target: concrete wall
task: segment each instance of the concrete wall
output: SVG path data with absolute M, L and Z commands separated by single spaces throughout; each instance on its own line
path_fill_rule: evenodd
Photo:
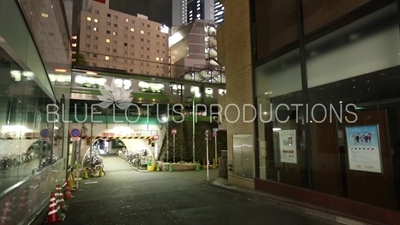
M 240 134 L 245 134 L 254 135 L 254 123 L 244 123 L 243 118 L 243 104 L 253 104 L 253 98 L 252 93 L 253 89 L 251 59 L 251 37 L 250 35 L 249 0 L 234 0 L 230 1 L 224 1 L 225 7 L 225 17 L 223 37 L 225 50 L 226 76 L 226 85 L 227 93 L 225 103 L 233 103 L 238 105 L 240 109 L 238 113 L 234 107 L 230 107 L 225 116 L 225 120 L 235 120 L 240 112 L 239 122 L 231 123 L 225 121 L 225 125 L 227 129 L 228 157 L 228 165 L 233 163 L 233 135 Z M 254 185 L 253 179 L 247 179 L 240 177 L 234 176 L 232 172 L 228 172 L 228 181 L 234 184 L 253 189 Z M 247 120 L 251 120 L 254 115 L 250 108 L 245 112 Z M 254 166 L 254 155 L 252 159 Z

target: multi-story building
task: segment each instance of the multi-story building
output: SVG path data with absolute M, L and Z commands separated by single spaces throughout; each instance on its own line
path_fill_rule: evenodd
M 220 26 L 224 21 L 224 12 L 225 8 L 221 1 L 222 0 L 215 0 L 214 9 L 214 19 L 216 26 Z
M 223 18 L 224 8 L 220 0 L 173 0 L 172 3 L 172 26 L 178 26 L 189 23 L 193 22 L 195 20 L 199 20 L 214 21 L 218 25 L 223 22 Z
M 220 65 L 217 59 L 217 51 L 216 47 L 217 43 L 216 38 L 216 28 L 213 22 L 201 20 L 195 20 L 194 22 L 178 27 L 174 27 L 169 41 L 171 56 L 171 76 L 179 78 L 184 77 L 187 79 L 191 79 L 201 81 L 224 83 L 223 69 Z
M 168 28 L 159 23 L 149 20 L 147 16 L 139 15 L 135 16 L 109 9 L 109 0 L 85 0 L 80 15 L 78 40 L 76 46 L 79 53 L 84 55 L 90 66 L 116 69 L 125 70 L 132 73 L 165 76 L 169 76 L 169 54 L 168 41 L 169 33 Z
M 228 157 L 228 182 L 284 198 L 306 207 L 336 213 L 337 219 L 351 221 L 355 219 L 366 223 L 399 224 L 400 218 L 400 131 L 400 67 L 399 54 L 400 30 L 398 1 L 345 0 L 327 1 L 301 0 L 272 0 L 242 0 L 238 1 L 224 0 L 225 12 L 225 22 L 218 32 L 219 40 L 223 41 L 223 53 L 220 48 L 218 54 L 225 59 L 227 92 L 220 104 L 248 105 L 236 110 L 232 107 L 220 116 L 221 128 L 227 129 Z M 249 106 L 254 105 L 256 112 Z

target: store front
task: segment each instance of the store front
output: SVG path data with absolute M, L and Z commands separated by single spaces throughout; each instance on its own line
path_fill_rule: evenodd
M 377 221 L 391 224 L 400 217 L 400 60 L 400 46 L 399 15 L 397 3 L 393 2 L 340 27 L 315 38 L 308 38 L 307 33 L 312 33 L 312 27 L 306 17 L 300 25 L 305 34 L 297 41 L 296 33 L 299 19 L 293 21 L 293 29 L 285 34 L 293 34 L 294 39 L 287 41 L 292 44 L 292 50 L 255 67 L 255 78 L 257 106 L 260 113 L 257 125 L 258 145 L 255 185 L 256 189 L 333 210 L 367 220 Z M 293 0 L 292 10 L 299 9 Z

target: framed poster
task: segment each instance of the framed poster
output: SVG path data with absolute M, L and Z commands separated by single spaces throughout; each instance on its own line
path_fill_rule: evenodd
M 379 129 L 378 125 L 369 125 L 365 126 L 353 126 L 345 128 L 346 132 L 349 162 L 349 169 L 351 170 L 364 171 L 369 172 L 382 173 L 381 157 L 379 139 Z
M 280 162 L 297 164 L 297 145 L 296 134 L 296 130 L 283 130 L 279 131 L 280 154 Z

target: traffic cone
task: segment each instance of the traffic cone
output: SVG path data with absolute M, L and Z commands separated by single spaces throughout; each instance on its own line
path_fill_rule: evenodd
M 72 197 L 72 195 L 68 179 L 67 180 L 67 184 L 65 188 L 64 199 L 67 200 L 68 200 L 74 197 L 73 195 Z
M 83 172 L 84 172 L 83 177 L 83 179 L 88 179 L 89 177 L 88 178 L 87 168 L 85 168 Z
M 75 179 L 73 175 L 74 174 L 70 175 L 69 179 L 68 180 L 68 184 L 71 192 L 72 191 L 75 189 L 75 182 L 74 181 Z
M 7 200 L 3 209 L 3 213 L 0 219 L 0 224 L 2 225 L 6 225 L 10 224 L 11 225 L 12 213 L 12 201 L 10 196 Z
M 66 206 L 64 201 L 63 194 L 62 194 L 60 185 L 57 185 L 56 188 L 56 192 L 58 204 L 59 208 L 60 206 L 61 211 L 66 211 Z
M 48 212 L 47 223 L 56 223 L 60 221 L 59 213 L 58 211 L 59 207 L 57 205 L 55 195 L 53 191 L 51 194 L 50 201 L 49 210 Z
M 101 177 L 104 176 L 103 173 L 103 169 L 101 166 L 99 170 L 99 175 L 97 176 Z
M 196 171 L 200 171 L 201 170 L 201 166 L 198 160 L 196 167 Z
M 173 172 L 172 165 L 172 163 L 170 163 L 169 166 L 169 172 Z

